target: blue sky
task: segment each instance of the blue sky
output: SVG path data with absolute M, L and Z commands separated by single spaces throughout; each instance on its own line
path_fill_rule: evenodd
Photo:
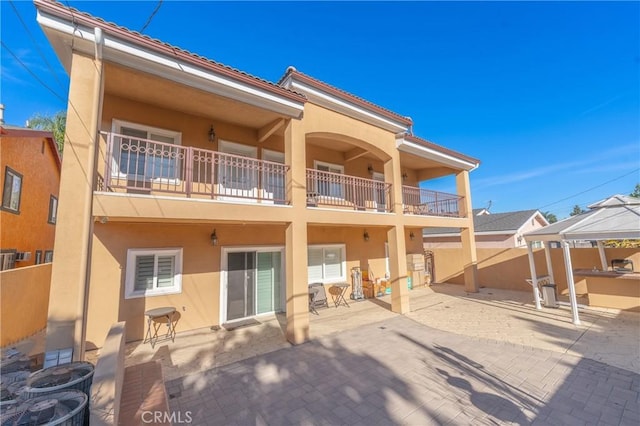
M 576 203 L 582 207 L 616 193 L 628 194 L 640 180 L 640 2 L 392 2 L 177 2 L 164 0 L 143 33 L 271 81 L 277 81 L 289 65 L 316 78 L 413 119 L 415 135 L 482 160 L 481 166 L 471 173 L 473 207 L 485 207 L 491 202 L 491 211 L 498 212 L 537 208 L 566 218 Z M 5 105 L 5 122 L 20 125 L 34 113 L 52 114 L 66 108 L 68 78 L 35 20 L 35 8 L 31 2 L 1 0 L 0 9 L 2 33 L 0 101 Z M 64 1 L 72 7 L 134 30 L 142 30 L 159 2 L 114 2 Z M 455 193 L 453 178 L 427 182 L 428 188 Z M 29 72 L 11 55 L 11 51 L 28 67 Z

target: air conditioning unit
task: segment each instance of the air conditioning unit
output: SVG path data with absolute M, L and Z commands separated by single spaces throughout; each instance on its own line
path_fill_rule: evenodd
M 18 261 L 29 261 L 31 258 L 31 252 L 18 252 L 17 251 L 15 260 Z

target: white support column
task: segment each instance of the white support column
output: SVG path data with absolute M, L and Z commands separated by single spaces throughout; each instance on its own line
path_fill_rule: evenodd
M 598 240 L 597 243 L 598 250 L 600 257 L 602 269 L 602 271 L 607 271 L 608 267 L 608 263 L 606 257 L 605 248 L 603 242 L 600 240 Z
M 547 268 L 548 273 L 551 278 L 551 282 L 555 284 L 556 283 L 553 270 L 551 257 L 549 244 L 545 241 L 544 246 L 545 256 Z
M 572 269 L 572 265 L 569 245 L 568 242 L 563 240 L 561 243 L 562 245 L 567 279 L 567 283 L 569 290 L 570 296 L 570 300 L 572 315 L 572 321 L 574 325 L 580 325 L 575 288 L 575 286 Z
M 529 261 L 531 277 L 535 303 L 537 310 L 542 310 L 541 306 L 537 282 L 538 282 L 537 275 L 535 267 L 535 262 L 533 252 L 533 242 L 527 242 L 528 257 Z

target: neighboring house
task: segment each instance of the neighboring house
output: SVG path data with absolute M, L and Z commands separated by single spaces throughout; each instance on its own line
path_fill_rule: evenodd
M 61 166 L 61 162 L 52 133 L 0 124 L 0 188 L 2 188 L 2 204 L 0 210 L 0 270 L 29 266 L 52 261 L 53 256 Z
M 486 209 L 473 209 L 476 248 L 526 248 L 526 243 L 522 234 L 547 226 L 548 222 L 538 210 L 528 210 L 500 213 L 491 213 Z M 436 228 L 430 227 L 423 230 L 424 249 L 443 248 L 456 248 L 461 246 L 460 230 L 456 228 Z
M 290 68 L 278 83 L 272 83 L 53 2 L 35 0 L 40 24 L 70 76 L 69 106 L 66 127 L 66 149 L 75 154 L 64 156 L 47 337 L 48 351 L 75 345 L 77 358 L 82 356 L 84 341 L 90 347 L 100 346 L 111 323 L 127 321 L 127 340 L 142 339 L 146 328 L 145 310 L 169 305 L 179 311 L 178 331 L 209 327 L 275 312 L 286 312 L 286 335 L 290 342 L 301 343 L 309 338 L 309 283 L 351 282 L 352 267 L 370 268 L 378 277 L 387 273 L 392 284 L 391 309 L 402 314 L 409 311 L 406 255 L 423 253 L 422 242 L 416 236 L 427 226 L 459 227 L 467 230 L 463 245 L 467 291 L 477 291 L 473 228 L 469 172 L 480 164 L 477 160 L 408 134 L 413 121 Z M 418 188 L 421 181 L 449 175 L 456 179 L 457 194 L 445 194 Z

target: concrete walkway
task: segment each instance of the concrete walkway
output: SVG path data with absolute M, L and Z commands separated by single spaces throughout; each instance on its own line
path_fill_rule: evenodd
M 591 424 L 636 425 L 640 423 L 640 375 L 640 315 L 603 310 L 585 310 L 581 312 L 582 326 L 573 326 L 568 308 L 535 310 L 529 293 L 489 289 L 469 295 L 459 285 L 436 285 L 411 291 L 412 312 L 403 317 L 387 310 L 388 298 L 350 304 L 351 308 L 325 309 L 311 317 L 312 342 L 294 347 L 276 338 L 281 326 L 277 318 L 236 330 L 222 332 L 229 344 L 220 347 L 253 348 L 259 352 L 263 331 L 269 343 L 260 354 L 217 366 L 216 359 L 225 356 L 198 351 L 214 368 L 196 368 L 196 357 L 186 364 L 195 372 L 180 374 L 190 369 L 173 362 L 173 378 L 165 373 L 170 407 L 174 413 L 189 414 L 195 424 L 297 424 L 301 425 L 342 424 Z

